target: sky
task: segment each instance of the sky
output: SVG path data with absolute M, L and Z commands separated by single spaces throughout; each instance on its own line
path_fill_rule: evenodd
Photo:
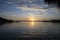
M 56 4 L 52 4 L 48 5 L 48 3 L 45 3 L 44 0 L 0 0 L 0 16 L 7 19 L 16 20 L 27 20 L 31 18 L 34 18 L 36 20 L 47 20 L 56 19 L 60 19 L 60 10 L 59 12 L 60 8 L 58 8 Z

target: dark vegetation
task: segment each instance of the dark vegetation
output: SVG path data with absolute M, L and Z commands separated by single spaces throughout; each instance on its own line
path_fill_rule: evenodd
M 24 20 L 16 21 L 10 20 L 0 17 L 0 24 L 8 23 L 17 22 L 30 22 L 32 21 Z M 54 20 L 56 19 L 52 20 L 49 20 L 51 21 L 45 20 L 41 21 L 39 20 L 33 22 L 49 22 L 56 23 L 60 23 L 60 20 Z
M 49 22 L 56 23 L 60 23 L 60 20 L 53 19 L 55 20 L 49 20 L 51 21 L 45 20 L 41 22 Z
M 56 23 L 60 23 L 60 20 L 51 20 L 51 22 Z
M 9 23 L 14 22 L 12 20 L 8 20 L 4 18 L 0 17 L 0 24 Z

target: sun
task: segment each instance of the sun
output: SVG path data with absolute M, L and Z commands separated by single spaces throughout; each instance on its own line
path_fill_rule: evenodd
M 32 18 L 31 21 L 34 21 L 34 18 Z
M 34 18 L 30 18 L 30 22 L 31 20 L 32 22 L 36 20 Z
M 29 18 L 30 21 L 34 22 L 35 21 L 35 17 L 32 13 Z

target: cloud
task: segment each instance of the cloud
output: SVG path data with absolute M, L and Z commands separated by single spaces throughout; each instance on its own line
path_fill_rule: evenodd
M 47 8 L 49 6 L 43 3 L 43 2 L 41 2 L 42 0 L 11 0 L 6 3 L 11 4 L 12 6 L 17 5 L 17 6 L 22 7 L 22 6 L 28 6 L 28 7 L 40 7 L 40 8 Z M 13 4 L 13 5 L 12 4 Z
M 46 0 L 44 1 L 50 5 L 51 4 L 56 4 L 60 9 L 60 0 Z
M 12 6 L 14 6 L 14 7 L 23 11 L 28 11 L 26 12 L 31 11 L 33 11 L 34 14 L 34 11 L 36 15 L 37 14 L 41 15 L 46 13 L 48 9 L 48 5 L 41 1 L 44 1 L 42 0 L 8 0 L 10 1 L 6 2 Z
M 27 10 L 32 11 L 46 11 L 47 9 L 40 8 L 34 7 L 30 7 L 30 8 L 26 6 L 22 7 L 15 7 L 24 11 L 29 11 Z
M 26 12 L 31 11 L 35 14 L 40 15 L 45 14 L 48 10 L 49 6 L 48 8 L 48 5 L 41 1 L 44 1 L 42 0 L 8 0 L 10 1 L 6 2 L 12 6 L 14 6 L 14 7 L 23 11 L 28 11 Z
M 47 3 L 46 5 L 43 1 L 44 0 L 8 0 L 10 1 L 6 2 L 12 6 L 14 6 L 14 7 L 23 11 L 32 11 L 36 13 L 36 14 L 40 14 L 41 16 L 41 14 L 50 13 L 48 12 L 52 13 L 55 11 L 57 11 L 53 8 L 52 9 L 53 5 L 52 5 L 50 9 Z M 52 10 L 52 11 L 51 12 L 51 10 Z M 54 11 L 53 12 L 53 10 L 54 10 Z M 55 13 L 56 13 L 57 12 L 55 12 Z
M 49 8 L 48 11 L 49 14 L 54 14 L 52 15 L 56 14 L 54 15 L 59 14 L 58 12 L 58 8 L 56 7 L 51 7 L 53 8 Z

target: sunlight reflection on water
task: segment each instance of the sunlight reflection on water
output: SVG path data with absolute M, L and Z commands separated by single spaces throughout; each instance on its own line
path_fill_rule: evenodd
M 14 36 L 17 35 L 19 37 L 38 37 L 42 35 L 42 36 L 47 35 L 55 35 L 59 34 L 60 26 L 60 24 L 56 23 L 52 23 L 44 22 L 20 22 L 16 23 L 9 23 L 8 25 L 8 23 L 1 26 L 0 28 L 1 32 L 0 30 L 0 35 L 13 36 L 11 35 L 7 35 L 10 34 L 14 34 Z

